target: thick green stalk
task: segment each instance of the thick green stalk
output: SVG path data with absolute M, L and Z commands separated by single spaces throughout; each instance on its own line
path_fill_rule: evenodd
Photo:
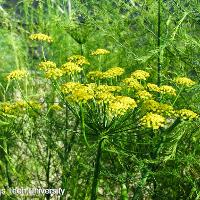
M 91 194 L 91 200 L 96 200 L 97 198 L 97 194 L 98 182 L 100 170 L 100 164 L 102 152 L 102 144 L 104 140 L 105 139 L 107 138 L 103 137 L 99 142 L 97 152 L 95 166 L 94 174 L 93 179 Z
M 80 115 L 81 119 L 81 131 L 83 135 L 85 142 L 86 143 L 87 147 L 90 147 L 86 137 L 85 128 L 85 119 L 83 107 L 82 103 L 80 103 L 80 111 L 81 117 Z
M 159 52 L 158 53 L 157 68 L 157 85 L 160 86 L 161 82 L 161 58 L 160 60 L 161 56 L 161 51 L 160 47 L 161 43 L 161 0 L 158 0 L 158 24 L 157 31 L 158 29 L 157 38 L 157 44 Z

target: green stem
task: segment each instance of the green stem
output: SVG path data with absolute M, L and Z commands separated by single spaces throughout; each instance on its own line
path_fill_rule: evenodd
M 97 194 L 98 182 L 100 170 L 100 163 L 102 152 L 102 144 L 105 138 L 106 140 L 106 137 L 103 137 L 99 142 L 97 152 L 95 166 L 94 174 L 93 179 L 91 194 L 91 200 L 96 200 L 97 198 Z
M 42 49 L 42 55 L 45 62 L 46 60 L 45 53 L 44 52 L 44 48 L 42 44 L 41 51 Z
M 173 107 L 179 97 L 182 91 L 183 91 L 183 87 L 181 87 L 181 88 L 173 103 L 172 105 Z
M 160 46 L 161 36 L 161 0 L 158 0 L 158 28 L 157 26 L 158 30 L 158 34 L 157 32 L 158 35 L 157 44 L 159 51 L 158 55 L 157 70 L 158 76 L 157 81 L 157 85 L 160 86 L 161 82 L 161 58 L 160 60 L 161 54 L 160 48 L 161 44 Z
M 85 123 L 84 112 L 82 102 L 80 103 L 80 107 L 81 121 L 81 129 L 85 142 L 87 146 L 87 147 L 91 147 L 90 146 L 87 140 L 85 129 Z

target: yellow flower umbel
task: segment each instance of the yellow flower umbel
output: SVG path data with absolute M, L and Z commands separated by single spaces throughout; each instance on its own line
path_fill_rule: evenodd
M 77 82 L 70 82 L 66 83 L 61 86 L 61 90 L 63 93 L 68 95 L 67 98 L 69 100 L 78 103 L 82 102 L 85 103 L 89 100 L 94 98 L 94 89 L 93 91 L 92 87 L 81 84 Z
M 43 41 L 45 41 L 49 43 L 53 42 L 53 40 L 50 36 L 40 33 L 36 33 L 38 34 L 31 34 L 29 38 L 32 40 Z
M 71 74 L 72 74 L 82 71 L 83 69 L 76 64 L 72 62 L 68 62 L 64 64 L 63 64 L 61 68 L 61 69 L 64 73 Z
M 98 79 L 102 79 L 103 77 L 103 72 L 99 71 L 92 71 L 88 73 L 87 76 L 89 78 L 92 80 Z
M 66 83 L 61 86 L 61 90 L 64 94 L 68 94 L 72 92 L 76 87 L 77 90 L 80 86 L 81 88 L 81 84 L 77 82 L 68 82 Z
M 138 91 L 136 94 L 139 98 L 139 99 L 143 100 L 147 100 L 152 98 L 152 94 L 151 94 L 145 90 L 140 90 L 142 91 Z
M 147 86 L 148 90 L 154 92 L 160 92 L 160 88 L 155 84 L 151 83 L 148 83 Z
M 157 112 L 155 111 L 159 110 L 160 105 L 159 102 L 158 102 L 154 100 L 148 100 L 144 102 L 143 106 L 146 111 L 152 111 Z
M 83 56 L 79 55 L 72 55 L 74 56 L 70 56 L 67 60 L 69 61 L 67 62 L 72 62 L 80 66 L 84 65 L 85 64 L 89 65 L 90 64 L 87 59 Z
M 111 92 L 120 91 L 122 88 L 119 86 L 114 86 L 104 85 L 101 85 L 97 86 L 94 88 L 96 92 Z
M 198 116 L 196 113 L 190 110 L 184 109 L 182 109 L 178 111 L 178 114 L 181 119 L 186 120 L 192 120 L 197 118 Z
M 94 56 L 99 55 L 105 55 L 110 53 L 111 52 L 105 49 L 98 49 L 94 51 L 90 54 Z
M 186 77 L 179 77 L 175 79 L 176 84 L 179 85 L 189 87 L 193 86 L 195 83 L 194 81 Z
M 128 87 L 132 88 L 137 91 L 140 90 L 144 90 L 144 87 L 138 82 L 139 81 L 133 78 L 127 78 L 122 81 L 128 85 Z
M 29 74 L 28 73 L 26 70 L 15 70 L 11 72 L 10 72 L 8 76 L 7 77 L 6 76 L 7 80 L 11 80 L 15 79 L 16 80 L 20 80 Z
M 133 109 L 136 107 L 137 107 L 137 105 L 134 99 L 131 98 L 126 96 L 116 96 L 114 100 L 109 102 L 109 110 L 110 116 L 115 116 L 113 117 L 124 115 L 128 110 Z
M 89 99 L 90 100 L 94 98 L 94 91 L 90 88 L 84 85 L 80 85 L 78 88 L 74 88 L 71 93 L 71 96 L 69 96 L 69 99 L 77 103 L 84 102 L 82 103 L 86 103 Z
M 151 75 L 147 72 L 142 70 L 138 70 L 134 71 L 131 75 L 131 77 L 132 77 L 139 80 L 145 80 Z
M 98 101 L 96 102 L 100 104 L 101 103 L 108 103 L 114 100 L 115 99 L 114 95 L 110 92 L 97 92 L 95 95 L 95 99 Z
M 174 109 L 171 105 L 165 104 L 161 104 L 161 102 L 157 111 L 157 113 L 161 114 L 165 116 L 171 116 L 171 117 L 175 115 L 175 113 Z
M 112 78 L 122 75 L 124 73 L 124 69 L 119 67 L 114 67 L 104 72 L 103 73 L 103 77 L 106 78 Z
M 55 63 L 51 61 L 44 61 L 46 62 L 41 62 L 39 65 L 39 67 L 40 69 L 45 71 L 49 69 L 56 68 L 56 63 Z
M 46 78 L 51 79 L 55 79 L 55 80 L 59 78 L 63 75 L 63 71 L 57 68 L 51 68 L 47 70 L 46 69 L 45 76 Z
M 160 86 L 160 93 L 163 94 L 168 94 L 174 96 L 176 96 L 176 91 L 172 86 L 164 85 L 162 86 Z
M 145 116 L 144 115 L 140 121 L 141 126 L 146 127 L 144 128 L 149 128 L 155 130 L 160 129 L 158 128 L 164 127 L 165 123 L 166 123 L 166 119 L 162 116 L 158 114 L 155 114 L 151 112 L 149 114 L 148 112 Z
M 0 110 L 4 112 L 5 114 L 9 114 L 16 115 L 23 113 L 23 111 L 25 111 L 27 107 L 27 103 L 24 101 L 19 101 L 15 102 L 4 102 L 0 104 Z

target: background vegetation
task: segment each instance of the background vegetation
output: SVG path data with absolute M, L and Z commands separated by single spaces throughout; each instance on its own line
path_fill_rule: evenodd
M 58 81 L 45 79 L 43 74 L 38 70 L 38 66 L 42 61 L 49 60 L 60 66 L 72 55 L 83 55 L 91 64 L 84 67 L 84 74 L 100 69 L 104 72 L 114 66 L 122 67 L 125 71 L 123 78 L 128 77 L 130 73 L 138 69 L 148 71 L 151 75 L 147 80 L 160 86 L 168 84 L 176 88 L 178 93 L 181 89 L 173 81 L 177 76 L 190 78 L 197 83 L 193 87 L 185 89 L 178 94 L 178 98 L 165 96 L 161 98 L 159 95 L 154 97 L 161 103 L 168 103 L 176 109 L 186 108 L 200 114 L 199 59 L 200 43 L 199 39 L 200 23 L 200 5 L 198 1 L 192 0 L 150 0 L 146 1 L 134 0 L 99 0 L 32 0 L 12 1 L 0 0 L 0 87 L 0 100 L 2 106 L 7 102 L 14 103 L 20 100 L 24 100 L 29 103 L 25 110 L 22 104 L 17 106 L 12 113 L 6 113 L 1 107 L 0 124 L 0 188 L 65 188 L 65 196 L 51 196 L 36 197 L 40 199 L 70 199 L 75 200 L 94 199 L 158 199 L 184 199 L 200 199 L 200 171 L 199 158 L 200 148 L 199 119 L 194 120 L 174 121 L 170 126 L 153 130 L 135 127 L 142 116 L 142 107 L 138 106 L 136 110 L 129 112 L 106 125 L 101 123 L 103 119 L 99 116 L 108 116 L 95 106 L 91 108 L 84 104 L 69 104 L 60 91 L 58 85 L 70 81 L 72 77 L 64 78 Z M 25 69 L 29 71 L 30 77 L 19 81 L 9 81 L 5 78 L 10 72 L 17 69 Z M 35 33 L 43 33 L 52 37 L 54 41 L 49 44 L 44 42 L 31 40 L 30 35 Z M 110 54 L 95 57 L 91 56 L 91 52 L 99 48 L 110 50 Z M 74 81 L 85 83 L 92 83 L 83 73 L 82 76 L 75 76 Z M 30 199 L 33 197 L 23 197 L 7 194 L 1 199 Z M 112 85 L 120 85 L 121 79 L 113 79 Z M 43 107 L 43 111 L 33 102 L 38 100 Z M 54 104 L 59 105 L 61 110 L 51 109 Z M 110 79 L 101 83 L 111 84 Z M 125 90 L 123 95 L 130 94 Z

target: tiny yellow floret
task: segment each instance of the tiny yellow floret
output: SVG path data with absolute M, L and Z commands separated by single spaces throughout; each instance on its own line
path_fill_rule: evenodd
M 148 112 L 145 116 L 144 115 L 140 121 L 141 126 L 145 127 L 146 128 L 150 128 L 154 130 L 156 130 L 162 127 L 164 127 L 166 120 L 164 117 L 158 114 L 157 114 L 150 112 L 149 114 Z
M 105 49 L 98 49 L 94 51 L 90 54 L 94 56 L 99 55 L 105 55 L 110 53 L 111 52 Z
M 20 80 L 29 74 L 28 73 L 26 70 L 15 70 L 11 72 L 10 72 L 6 78 L 7 80 L 11 80 L 15 79 L 16 80 Z
M 195 83 L 194 81 L 186 77 L 179 77 L 175 79 L 176 84 L 184 86 L 189 87 L 193 86 Z
M 38 34 L 31 34 L 29 38 L 32 40 L 43 41 L 45 41 L 49 43 L 53 42 L 52 36 L 51 38 L 50 36 L 40 33 L 36 33 Z

